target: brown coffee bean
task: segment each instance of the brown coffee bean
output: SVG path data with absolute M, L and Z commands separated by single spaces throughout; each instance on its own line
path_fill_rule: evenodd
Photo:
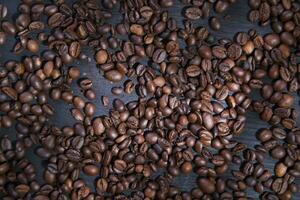
M 49 26 L 55 28 L 53 27 L 57 27 L 60 26 L 66 17 L 61 13 L 57 12 L 55 13 L 48 18 L 48 24 Z
M 273 149 L 271 151 L 271 156 L 276 159 L 280 159 L 284 157 L 286 154 L 286 150 L 284 149 L 285 148 L 279 145 L 278 145 Z
M 287 166 L 284 165 L 284 163 L 278 163 L 277 165 L 276 163 L 275 170 L 275 175 L 278 177 L 282 177 L 286 174 L 287 170 Z
M 103 193 L 107 191 L 108 187 L 108 183 L 106 179 L 105 178 L 101 178 L 97 180 L 96 185 L 96 189 L 98 192 Z
M 0 19 L 2 19 L 6 17 L 8 12 L 8 10 L 6 6 L 2 4 L 0 4 Z
M 126 169 L 127 165 L 125 161 L 121 160 L 115 160 L 114 163 L 114 168 L 117 173 L 121 173 L 122 172 Z
M 123 76 L 119 71 L 115 70 L 110 70 L 106 72 L 105 73 L 104 75 L 107 80 L 114 82 L 118 82 L 122 80 L 123 78 Z
M 225 12 L 228 8 L 229 7 L 229 3 L 226 1 L 217 1 L 214 8 L 216 9 L 214 10 L 218 13 L 222 13 Z
M 200 67 L 196 65 L 191 65 L 186 68 L 186 72 L 189 77 L 195 77 L 200 75 L 201 71 Z
M 1 45 L 5 44 L 6 40 L 6 34 L 5 33 L 0 31 L 0 45 Z
M 287 93 L 284 93 L 281 98 L 277 103 L 277 105 L 283 108 L 290 108 L 294 103 L 294 97 L 291 95 Z
M 196 7 L 189 7 L 185 9 L 184 14 L 185 17 L 191 20 L 196 20 L 201 18 L 202 16 L 202 10 L 199 8 L 195 6 Z
M 167 58 L 167 54 L 165 50 L 163 49 L 158 49 L 154 51 L 152 58 L 155 63 L 162 63 Z
M 207 178 L 199 178 L 198 183 L 199 188 L 205 193 L 207 194 L 211 194 L 211 193 L 215 192 L 216 189 L 215 186 L 214 182 L 213 182 Z
M 3 21 L 5 22 L 2 22 L 1 26 L 3 31 L 7 34 L 11 35 L 15 35 L 17 31 L 15 25 L 7 21 Z
M 39 50 L 39 42 L 38 41 L 33 39 L 29 39 L 27 43 L 27 49 L 32 52 L 35 53 L 37 53 Z
M 221 24 L 218 18 L 214 17 L 213 16 L 210 20 L 210 27 L 214 30 L 216 31 L 220 29 L 221 28 Z
M 80 46 L 79 42 L 75 41 L 71 43 L 69 49 L 69 54 L 73 57 L 75 58 L 79 57 L 79 56 L 81 52 L 81 44 Z
M 103 50 L 100 50 L 96 53 L 95 58 L 95 59 L 98 65 L 99 64 L 103 64 L 107 62 L 108 58 L 108 54 L 106 50 L 102 49 Z
M 103 106 L 107 107 L 109 104 L 109 100 L 108 96 L 102 96 L 102 102 Z
M 86 175 L 90 176 L 94 176 L 98 175 L 100 171 L 99 169 L 100 168 L 94 165 L 92 165 L 88 164 L 90 165 L 86 165 L 83 167 L 83 171 Z
M 256 135 L 256 138 L 262 142 L 265 142 L 271 139 L 272 137 L 272 132 L 268 129 L 264 129 L 260 130 Z
M 98 117 L 99 118 L 96 118 L 94 119 L 92 124 L 94 132 L 96 135 L 100 135 L 104 133 L 105 129 L 102 119 Z

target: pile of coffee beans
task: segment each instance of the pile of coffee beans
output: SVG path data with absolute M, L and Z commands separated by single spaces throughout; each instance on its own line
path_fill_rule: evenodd
M 300 64 L 298 64 L 300 35 L 300 3 L 292 0 L 249 0 L 249 20 L 263 26 L 270 25 L 273 31 L 263 36 L 253 28 L 246 32 L 237 32 L 232 39 L 224 38 L 217 40 L 207 27 L 195 25 L 199 20 L 207 20 L 211 29 L 217 31 L 222 27 L 219 17 L 210 15 L 226 12 L 235 0 L 81 0 L 71 2 L 63 0 L 21 0 L 16 13 L 11 14 L 4 2 L 0 5 L 0 45 L 6 45 L 8 38 L 15 38 L 15 45 L 6 50 L 24 56 L 18 60 L 5 60 L 0 67 L 0 128 L 15 128 L 15 133 L 9 133 L 0 137 L 0 198 L 4 200 L 71 200 L 130 199 L 134 200 L 253 199 L 251 191 L 258 193 L 259 198 L 265 200 L 294 199 L 298 189 L 295 180 L 300 178 L 300 130 L 297 125 L 296 96 L 300 94 Z M 109 96 L 98 96 L 92 79 L 86 77 L 75 63 L 83 60 L 94 63 L 101 75 L 114 85 Z M 244 132 L 248 112 L 256 112 L 262 121 L 271 125 L 259 130 L 256 135 L 257 143 L 254 147 L 238 141 L 238 137 Z M 57 102 L 71 106 L 70 112 L 62 115 L 71 115 L 76 122 L 71 126 L 59 127 L 52 122 L 53 115 L 61 111 L 52 106 Z M 176 176 L 197 176 L 195 187 L 185 192 L 172 184 Z M 44 165 L 41 170 L 31 163 L 27 153 L 33 149 Z M 96 116 L 97 110 L 96 99 L 101 99 L 103 106 L 108 107 L 112 104 L 110 112 L 103 116 Z M 173 18 L 170 9 L 180 5 L 183 23 Z M 124 103 L 118 95 L 132 95 L 136 93 L 138 99 Z M 268 156 L 277 163 L 271 169 L 264 164 Z M 110 21 L 117 9 L 120 20 L 114 25 Z M 75 93 L 74 83 L 78 83 L 82 95 Z M 260 93 L 260 98 L 254 99 L 254 92 Z M 92 55 L 85 53 L 84 49 L 91 49 Z M 94 181 L 88 181 L 85 177 L 93 177 Z

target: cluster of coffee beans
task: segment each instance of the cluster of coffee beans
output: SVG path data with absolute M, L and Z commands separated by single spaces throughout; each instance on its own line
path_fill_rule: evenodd
M 235 0 L 115 0 L 78 0 L 71 3 L 64 0 L 53 0 L 49 3 L 42 0 L 21 0 L 13 19 L 8 19 L 8 10 L 4 3 L 0 5 L 0 45 L 5 45 L 7 38 L 14 37 L 16 42 L 11 51 L 16 54 L 26 53 L 22 59 L 5 61 L 0 67 L 0 128 L 14 127 L 16 140 L 11 139 L 10 133 L 0 138 L 0 198 L 4 200 L 70 200 L 130 199 L 135 200 L 252 199 L 250 190 L 257 192 L 260 199 L 268 200 L 291 200 L 297 191 L 296 179 L 300 177 L 300 130 L 297 125 L 297 113 L 295 107 L 295 95 L 299 92 L 300 66 L 297 62 L 300 37 L 300 4 L 292 0 L 249 0 L 250 11 L 249 16 L 250 21 L 259 21 L 261 25 L 271 24 L 274 32 L 263 35 L 252 29 L 247 32 L 237 32 L 234 38 L 216 40 L 207 27 L 197 26 L 194 22 L 210 17 L 211 7 L 216 14 L 225 12 Z M 113 100 L 106 96 L 98 97 L 92 80 L 83 76 L 79 66 L 74 66 L 74 62 L 80 60 L 93 60 L 102 75 L 112 83 L 124 82 L 123 87 L 115 86 L 111 89 Z M 272 127 L 259 130 L 256 136 L 258 144 L 253 147 L 238 141 L 239 134 L 243 134 L 247 120 L 246 113 L 254 111 L 264 121 L 269 123 Z M 53 107 L 54 102 L 63 102 L 71 106 L 70 113 L 76 122 L 71 126 L 57 127 L 51 120 L 55 113 L 60 112 Z M 171 183 L 175 177 L 192 175 L 197 176 L 195 187 L 185 192 Z M 112 100 L 112 110 L 104 116 L 96 116 L 97 106 L 95 102 L 96 98 L 100 98 L 107 108 Z M 33 148 L 43 162 L 43 169 L 39 169 L 30 162 L 27 153 Z M 178 4 L 182 4 L 183 26 L 172 17 L 169 10 Z M 117 96 L 123 93 L 128 94 L 136 93 L 138 99 L 125 103 Z M 221 25 L 218 17 L 211 17 L 208 22 L 213 30 L 219 30 Z M 265 160 L 268 156 L 276 162 L 273 168 L 265 167 Z M 121 18 L 115 25 L 110 22 L 116 9 Z M 74 94 L 73 82 L 78 83 L 83 95 Z M 83 53 L 86 48 L 92 49 L 93 57 Z M 261 98 L 255 100 L 253 93 L 259 91 Z M 93 182 L 87 181 L 86 176 L 95 178 Z M 37 171 L 43 172 L 41 180 Z

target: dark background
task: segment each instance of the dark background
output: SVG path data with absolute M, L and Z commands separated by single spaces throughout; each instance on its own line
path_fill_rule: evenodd
M 272 31 L 269 27 L 261 27 L 248 21 L 247 16 L 249 9 L 247 4 L 247 0 L 238 0 L 234 5 L 233 3 L 226 12 L 220 15 L 211 14 L 211 16 L 217 16 L 221 21 L 221 29 L 218 31 L 211 31 L 217 39 L 224 38 L 232 39 L 235 33 L 242 31 L 246 32 L 250 29 L 255 29 L 262 35 Z M 108 96 L 111 102 L 116 97 L 111 94 L 111 87 L 119 85 L 122 86 L 122 82 L 118 84 L 111 84 L 109 81 L 105 80 L 97 68 L 93 59 L 90 60 L 90 61 L 75 62 L 67 66 L 72 66 L 72 65 L 80 67 L 82 77 L 87 77 L 93 80 L 93 88 L 96 90 L 97 98 L 94 102 L 97 106 L 97 110 L 96 115 L 107 115 L 111 107 L 111 103 L 108 108 L 104 107 L 101 102 L 101 96 Z M 248 145 L 248 147 L 253 147 L 258 143 L 255 137 L 256 131 L 261 128 L 266 128 L 270 126 L 268 124 L 259 119 L 258 114 L 248 110 L 247 115 L 246 127 L 243 133 L 235 139 Z M 54 106 L 56 111 L 55 115 L 51 120 L 52 123 L 60 127 L 67 126 L 72 126 L 75 121 L 71 116 L 70 111 L 71 105 L 64 104 L 61 100 L 51 104 Z M 19 56 L 14 55 L 11 51 L 16 40 L 10 36 L 4 46 L 0 46 L 0 68 L 9 59 L 14 59 L 18 61 L 24 56 L 32 55 L 27 51 L 25 51 Z M 182 175 L 174 179 L 173 184 L 179 187 L 184 191 L 188 191 L 192 188 L 196 186 L 196 174 L 191 174 L 187 175 Z M 0 0 L 0 3 L 8 7 L 9 11 L 7 19 L 10 20 L 16 16 L 17 6 L 20 2 L 19 0 Z M 27 152 L 28 159 L 36 165 L 38 173 L 39 180 L 42 181 L 41 177 L 43 169 L 42 162 L 34 153 L 35 147 Z M 170 16 L 176 18 L 181 28 L 183 18 L 181 14 L 181 10 L 183 6 L 178 0 L 176 3 L 169 11 Z M 7 129 L 1 128 L 0 131 L 0 137 L 6 134 L 13 140 L 15 140 L 15 132 L 14 128 Z M 121 21 L 122 17 L 118 12 L 118 8 L 113 9 L 113 18 L 108 22 L 114 24 Z M 117 97 L 127 102 L 136 99 L 136 95 L 132 94 L 123 94 Z M 267 156 L 264 164 L 268 169 L 273 169 L 275 161 L 271 157 Z M 208 19 L 203 19 L 196 22 L 193 24 L 208 27 Z M 77 84 L 73 83 L 72 87 L 75 95 L 82 95 Z M 92 58 L 93 58 L 93 54 L 91 50 L 87 48 L 83 50 Z M 296 96 L 295 106 L 299 112 L 299 96 Z M 248 196 L 257 197 L 257 193 L 249 190 Z M 90 180 L 89 185 L 93 187 L 94 178 L 87 177 Z M 259 94 L 254 92 L 253 98 L 259 99 Z M 300 193 L 298 192 L 293 199 L 300 199 Z M 231 177 L 229 169 L 225 177 Z M 296 182 L 300 188 L 300 182 L 299 178 Z M 230 169 L 234 169 L 237 167 L 232 165 Z M 300 124 L 300 118 L 297 119 L 298 125 Z M 69 3 L 74 2 L 69 0 L 65 1 Z M 42 51 L 48 48 L 43 46 Z

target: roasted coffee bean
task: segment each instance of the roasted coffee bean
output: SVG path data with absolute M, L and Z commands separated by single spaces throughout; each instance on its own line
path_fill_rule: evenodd
M 199 188 L 205 193 L 207 194 L 211 194 L 211 193 L 215 192 L 216 188 L 215 187 L 215 183 L 210 180 L 207 178 L 199 178 L 198 183 Z
M 71 43 L 69 49 L 69 53 L 71 56 L 76 58 L 80 55 L 81 51 L 81 47 L 79 43 L 79 42 L 74 41 L 74 42 Z
M 7 21 L 3 21 L 5 22 L 2 22 L 1 26 L 3 31 L 8 34 L 11 35 L 15 35 L 17 31 L 15 25 Z
M 99 167 L 98 167 L 94 165 L 87 165 L 83 167 L 83 171 L 86 175 L 91 176 L 95 176 L 99 174 Z
M 118 82 L 122 80 L 123 78 L 123 74 L 122 74 L 117 70 L 110 70 L 106 72 L 105 73 L 104 75 L 107 80 L 114 82 Z
M 162 63 L 167 58 L 167 54 L 165 50 L 161 49 L 158 49 L 154 51 L 152 58 L 155 63 Z
M 100 50 L 96 53 L 95 57 L 97 64 L 103 64 L 107 62 L 108 58 L 108 54 L 106 50 Z
M 4 32 L 0 32 L 0 45 L 1 45 L 5 44 L 6 40 L 6 34 Z
M 35 53 L 37 53 L 39 50 L 39 45 L 38 41 L 33 39 L 29 39 L 27 42 L 27 49 L 32 52 Z
M 196 7 L 189 7 L 185 9 L 184 14 L 185 17 L 191 20 L 196 20 L 201 18 L 202 16 L 202 10 L 200 8 Z
M 0 4 L 0 19 L 2 19 L 6 17 L 8 12 L 8 10 L 6 6 L 2 4 Z
M 213 16 L 210 20 L 210 26 L 212 29 L 217 31 L 218 30 L 221 28 L 221 24 L 218 18 L 214 17 Z

